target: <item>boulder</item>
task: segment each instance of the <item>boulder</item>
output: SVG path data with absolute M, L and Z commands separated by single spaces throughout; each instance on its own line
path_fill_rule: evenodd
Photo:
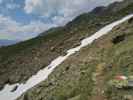
M 125 40 L 126 35 L 124 33 L 123 35 L 115 36 L 117 37 L 113 38 L 112 42 L 114 43 L 112 44 L 117 44 Z

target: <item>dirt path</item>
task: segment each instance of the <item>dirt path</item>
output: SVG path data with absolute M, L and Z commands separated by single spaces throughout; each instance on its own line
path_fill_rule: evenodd
M 105 96 L 104 95 L 104 80 L 103 82 L 104 78 L 104 75 L 103 74 L 105 66 L 105 63 L 100 63 L 102 64 L 98 64 L 96 67 L 96 70 L 93 75 L 93 80 L 95 84 L 93 91 L 94 95 L 95 96 L 92 96 L 91 100 L 106 100 Z

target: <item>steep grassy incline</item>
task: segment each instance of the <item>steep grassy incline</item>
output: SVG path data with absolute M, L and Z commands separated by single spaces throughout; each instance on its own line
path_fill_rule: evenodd
M 8 84 L 6 83 L 12 84 L 18 82 L 23 82 L 28 79 L 31 75 L 33 75 L 39 70 L 45 67 L 54 59 L 60 55 L 64 55 L 67 50 L 76 46 L 79 45 L 80 41 L 84 38 L 89 36 L 94 33 L 99 29 L 104 26 L 108 23 L 112 22 L 115 19 L 113 19 L 108 16 L 106 17 L 108 18 L 99 17 L 95 15 L 89 15 L 86 14 L 81 16 L 87 19 L 80 19 L 76 20 L 76 24 L 73 24 L 74 22 L 70 24 L 69 25 L 59 29 L 60 30 L 55 31 L 44 36 L 40 36 L 31 40 L 11 46 L 0 48 L 0 87 L 2 88 L 4 84 Z
M 26 93 L 17 100 L 133 100 L 133 89 L 131 88 L 124 89 L 119 89 L 114 87 L 110 87 L 109 82 L 109 81 L 113 79 L 115 75 L 126 75 L 128 76 L 133 75 L 133 43 L 133 18 L 129 20 L 114 28 L 109 34 L 102 37 L 98 39 L 91 45 L 82 49 L 81 51 L 73 55 L 62 64 L 55 69 L 55 70 L 49 77 L 46 81 L 41 83 L 37 86 L 33 88 Z
M 19 83 L 24 82 L 31 76 L 37 73 L 37 71 L 45 67 L 54 59 L 60 55 L 63 55 L 69 49 L 74 47 L 78 45 L 82 39 L 91 35 L 101 28 L 109 23 L 113 22 L 113 21 L 122 17 L 132 12 L 133 8 L 132 4 L 131 2 L 128 6 L 116 12 L 104 13 L 106 14 L 102 15 L 88 13 L 81 15 L 71 22 L 69 23 L 65 26 L 60 28 L 56 28 L 49 31 L 45 32 L 46 35 L 41 34 L 39 37 L 20 43 L 12 46 L 4 47 L 0 48 L 0 89 L 3 88 L 4 84 L 8 84 L 7 83 L 11 84 L 19 82 Z

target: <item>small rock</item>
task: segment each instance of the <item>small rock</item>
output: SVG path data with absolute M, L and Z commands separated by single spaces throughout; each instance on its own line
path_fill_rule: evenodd
M 124 100 L 133 100 L 133 99 L 132 95 L 125 95 L 124 98 Z
M 103 24 L 99 23 L 94 24 L 97 26 L 101 26 Z
M 50 50 L 51 51 L 53 52 L 55 49 L 55 47 L 51 47 Z
M 1 85 L 0 85 L 0 91 L 5 87 Z
M 125 40 L 125 34 L 117 36 L 112 40 L 113 44 L 121 43 L 120 42 Z
M 66 66 L 65 71 L 67 71 L 71 68 L 67 67 Z
M 113 66 L 112 65 L 108 65 L 107 69 L 108 67 L 109 69 L 109 70 L 113 68 Z
M 104 94 L 105 92 L 103 89 L 101 93 Z
M 84 75 L 86 71 L 81 71 L 81 74 Z
M 81 41 L 86 37 L 80 37 L 79 41 L 80 40 Z
M 54 84 L 50 82 L 49 85 L 50 86 L 52 86 Z
M 74 47 L 78 46 L 82 43 L 79 42 L 75 43 L 73 47 Z
M 50 82 L 46 84 L 46 87 L 49 87 L 55 85 L 51 82 Z
M 18 86 L 17 84 L 11 91 L 11 92 L 15 92 L 17 90 Z

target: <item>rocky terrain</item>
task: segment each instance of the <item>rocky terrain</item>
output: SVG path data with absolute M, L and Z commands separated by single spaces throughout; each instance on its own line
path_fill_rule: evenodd
M 109 85 L 109 81 L 113 79 L 116 75 L 126 75 L 128 76 L 133 74 L 133 57 L 132 59 L 133 53 L 133 18 L 130 19 L 114 28 L 109 34 L 102 37 L 98 39 L 92 44 L 82 49 L 78 52 L 70 57 L 66 61 L 56 68 L 54 72 L 49 76 L 47 80 L 41 83 L 35 87 L 31 89 L 26 93 L 16 100 L 133 100 L 133 89 L 131 88 L 122 88 L 120 89 Z
M 133 9 L 133 3 L 131 2 L 125 3 L 126 1 L 127 0 L 123 1 L 125 2 L 119 3 L 124 5 L 122 8 L 121 5 L 119 10 L 119 4 L 115 5 L 116 9 L 112 11 L 110 11 L 110 6 L 106 8 L 106 12 L 100 11 L 103 13 L 91 13 L 93 12 L 83 14 L 79 16 L 71 22 L 70 22 L 66 25 L 64 27 L 54 28 L 49 30 L 49 31 L 42 33 L 37 37 L 33 39 L 11 46 L 5 47 L 1 47 L 0 50 L 0 89 L 2 89 L 5 84 L 9 84 L 20 83 L 25 82 L 30 77 L 35 74 L 41 69 L 45 67 L 54 59 L 60 55 L 64 55 L 68 49 L 72 48 L 78 45 L 82 39 L 91 35 L 104 26 L 116 20 L 121 18 L 126 15 L 132 13 Z M 49 84 L 53 85 L 53 83 L 45 83 L 46 87 L 49 87 Z M 69 70 L 69 67 L 67 67 L 66 70 Z M 81 78 L 85 80 L 86 77 Z M 95 70 L 92 68 L 91 66 L 92 70 Z M 76 85 L 76 83 L 72 85 Z M 52 89 L 47 88 L 50 90 Z M 82 76 L 83 75 L 79 76 L 82 77 Z M 88 90 L 89 89 L 85 90 L 88 91 Z M 90 71 L 91 73 L 91 68 Z M 77 73 L 72 73 L 75 74 Z M 81 84 L 82 85 L 85 83 Z M 58 90 L 57 93 L 58 95 Z

